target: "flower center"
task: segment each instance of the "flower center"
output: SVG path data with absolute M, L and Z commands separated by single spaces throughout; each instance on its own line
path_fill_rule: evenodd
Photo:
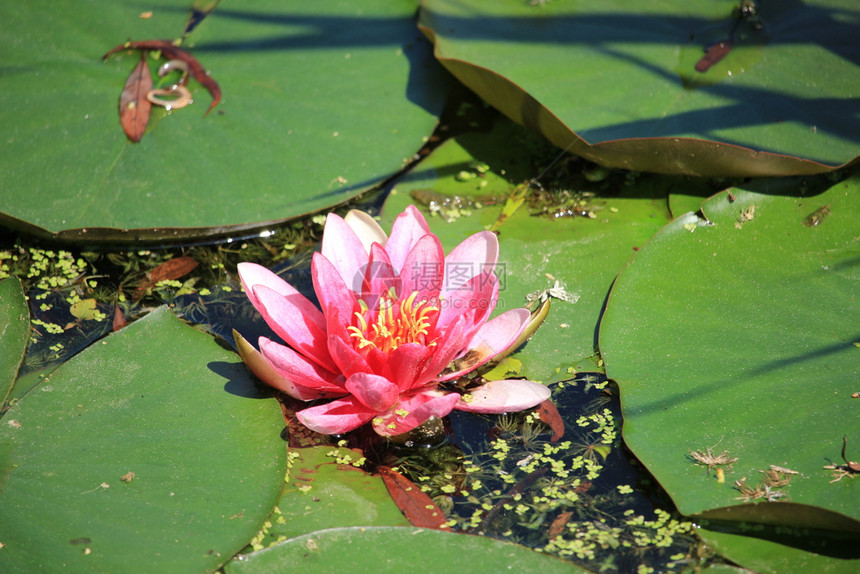
M 368 307 L 362 300 L 358 301 L 362 311 L 355 312 L 356 324 L 346 328 L 356 341 L 357 349 L 373 348 L 387 353 L 404 344 L 411 343 L 427 344 L 426 340 L 431 324 L 432 313 L 439 311 L 438 307 L 432 306 L 425 300 L 415 301 L 419 293 L 413 292 L 405 299 L 399 301 L 392 291 L 380 297 L 375 319 L 369 323 L 365 317 Z M 436 342 L 432 342 L 427 345 L 432 346 Z

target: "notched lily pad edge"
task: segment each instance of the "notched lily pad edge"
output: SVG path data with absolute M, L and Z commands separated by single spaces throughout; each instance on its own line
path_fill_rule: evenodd
M 840 513 L 825 508 L 799 503 L 775 501 L 743 504 L 711 509 L 689 517 L 694 520 L 701 519 L 706 520 L 754 523 L 767 525 L 814 529 L 829 533 L 838 533 L 855 538 L 860 542 L 860 522 Z
M 357 194 L 346 197 L 341 201 L 330 206 L 292 215 L 286 218 L 232 225 L 205 227 L 176 227 L 132 228 L 128 229 L 105 227 L 72 228 L 55 232 L 0 212 L 0 227 L 29 236 L 37 240 L 56 242 L 62 242 L 68 245 L 112 244 L 123 245 L 131 244 L 152 246 L 203 241 L 212 242 L 250 238 L 274 227 L 278 227 L 291 222 L 334 211 L 347 204 L 362 200 L 384 188 L 385 183 L 381 183 Z
M 505 102 L 504 106 L 494 106 L 515 122 L 543 136 L 556 146 L 581 157 L 608 167 L 638 171 L 711 177 L 757 177 L 824 174 L 841 169 L 860 165 L 860 155 L 842 165 L 831 165 L 809 159 L 755 149 L 725 142 L 683 137 L 632 138 L 589 143 L 516 83 L 490 70 L 459 59 L 444 56 L 432 29 L 419 22 L 418 27 L 434 45 L 434 56 L 453 75 L 486 101 Z M 481 76 L 477 83 L 473 77 L 476 72 Z

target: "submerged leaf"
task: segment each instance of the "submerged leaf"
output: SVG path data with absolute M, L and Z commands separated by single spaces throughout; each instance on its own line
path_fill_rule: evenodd
M 426 493 L 404 476 L 387 467 L 379 466 L 378 471 L 395 503 L 412 525 L 425 528 L 438 529 L 445 529 L 446 520 L 443 513 Z
M 550 426 L 553 431 L 553 435 L 550 439 L 551 442 L 556 442 L 561 439 L 564 434 L 565 430 L 564 422 L 555 404 L 549 398 L 539 405 L 537 411 L 541 420 Z
M 196 268 L 199 264 L 194 258 L 187 256 L 181 256 L 169 260 L 155 267 L 152 271 L 148 273 L 148 277 L 138 286 L 133 295 L 133 299 L 137 300 L 144 296 L 147 291 L 162 281 L 178 279 L 189 273 Z

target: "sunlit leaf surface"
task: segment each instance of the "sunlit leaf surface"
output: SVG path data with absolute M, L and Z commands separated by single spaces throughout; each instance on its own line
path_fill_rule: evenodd
M 278 436 L 284 421 L 275 401 L 261 397 L 237 356 L 217 345 L 211 337 L 182 323 L 164 307 L 97 343 L 61 366 L 7 412 L 0 427 L 0 530 L 4 546 L 0 555 L 0 572 L 9 573 L 92 571 L 211 572 L 248 543 L 276 502 L 284 480 L 285 446 Z
M 527 2 L 519 0 L 426 0 L 422 5 L 420 25 L 434 42 L 437 57 L 457 77 L 487 101 L 517 121 L 544 135 L 558 146 L 607 165 L 646 171 L 708 175 L 769 175 L 819 173 L 854 160 L 860 149 L 860 123 L 854 102 L 860 89 L 860 41 L 857 30 L 860 11 L 853 0 L 758 2 L 758 15 L 740 20 L 733 15 L 740 3 L 736 0 L 701 2 L 662 0 L 648 2 L 604 1 Z M 711 44 L 731 40 L 733 49 L 703 74 L 694 69 Z
M 232 232 L 286 219 L 342 203 L 397 172 L 417 151 L 436 124 L 448 86 L 447 75 L 432 58 L 429 45 L 415 26 L 415 2 L 408 0 L 377 0 L 356 4 L 266 0 L 249 4 L 223 3 L 194 30 L 183 45 L 218 82 L 223 96 L 217 108 L 205 116 L 213 98 L 197 80 L 189 80 L 194 104 L 172 112 L 156 106 L 140 143 L 131 143 L 121 127 L 117 109 L 126 79 L 140 59 L 139 51 L 121 51 L 102 62 L 102 55 L 124 41 L 180 38 L 188 20 L 190 3 L 176 0 L 152 8 L 127 1 L 89 0 L 64 8 L 41 0 L 18 5 L 0 5 L 0 49 L 5 63 L 0 72 L 0 120 L 5 134 L 0 163 L 1 222 L 41 234 L 92 240 L 168 239 Z M 163 60 L 149 62 L 153 72 Z
M 27 346 L 30 326 L 27 303 L 21 288 L 21 282 L 16 278 L 12 277 L 0 281 L 0 409 L 12 387 Z
M 478 574 L 494 574 L 505 571 L 520 572 L 539 571 L 548 574 L 585 572 L 574 564 L 541 554 L 524 547 L 490 538 L 444 532 L 437 530 L 406 527 L 353 527 L 330 529 L 291 539 L 228 564 L 225 570 L 228 574 L 257 574 L 282 572 L 286 569 L 309 569 L 321 573 L 334 573 L 348 571 L 406 571 L 420 567 L 420 571 L 429 574 L 448 574 L 456 564 L 463 564 L 471 572 Z
M 860 424 L 855 397 L 860 336 L 857 319 L 858 259 L 857 219 L 860 213 L 856 199 L 860 179 L 856 177 L 834 185 L 826 181 L 774 180 L 729 190 L 706 201 L 701 208 L 707 221 L 692 214 L 677 219 L 655 236 L 619 275 L 610 296 L 600 330 L 600 344 L 608 374 L 621 388 L 625 443 L 658 479 L 684 514 L 719 518 L 860 533 L 860 500 L 854 479 L 823 468 L 829 464 L 841 465 L 842 436 L 846 435 L 855 453 L 860 451 Z M 703 455 L 738 460 L 711 464 L 695 460 Z M 783 476 L 768 478 L 774 464 Z

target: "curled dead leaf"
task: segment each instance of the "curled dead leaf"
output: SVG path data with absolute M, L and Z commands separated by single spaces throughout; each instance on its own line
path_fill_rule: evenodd
M 212 79 L 197 59 L 188 52 L 177 46 L 170 40 L 148 40 L 146 41 L 129 41 L 114 47 L 103 56 L 103 60 L 118 52 L 125 50 L 140 50 L 144 55 L 149 51 L 159 51 L 169 60 L 179 60 L 186 63 L 188 72 L 195 80 L 208 90 L 213 100 L 206 112 L 207 115 L 217 106 L 221 98 L 221 91 L 216 81 Z M 144 94 L 153 88 L 150 82 L 150 88 Z
M 139 142 L 144 135 L 151 113 L 151 104 L 147 98 L 147 93 L 153 89 L 153 80 L 146 59 L 146 54 L 142 53 L 141 58 L 129 76 L 120 97 L 119 110 L 121 125 L 128 138 L 133 142 Z

